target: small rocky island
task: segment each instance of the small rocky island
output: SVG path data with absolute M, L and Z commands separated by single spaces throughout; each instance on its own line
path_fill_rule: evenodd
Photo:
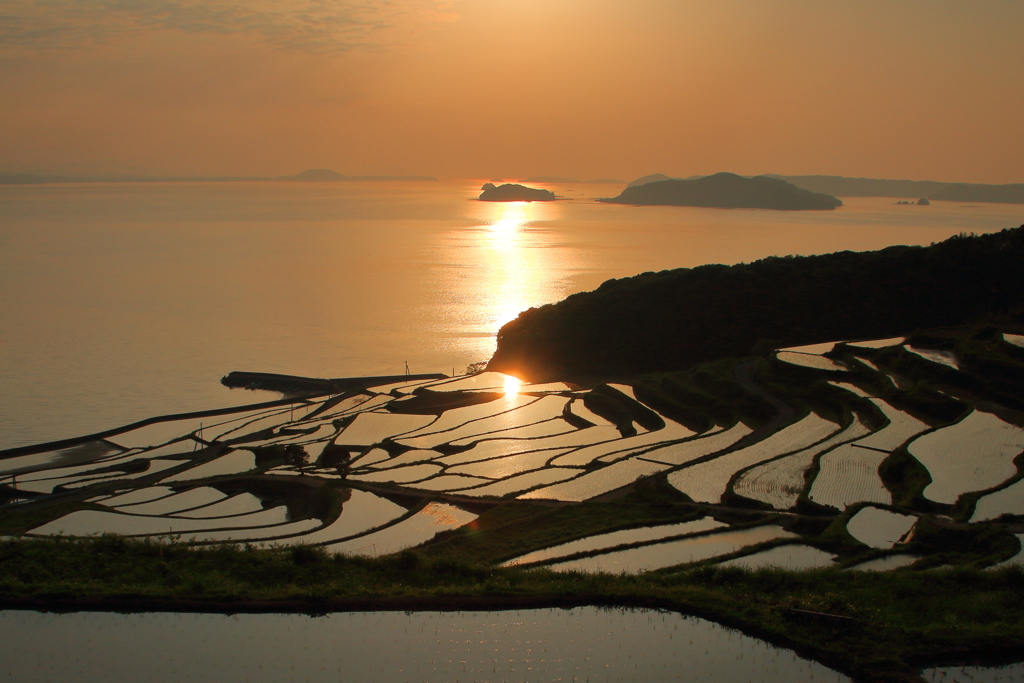
M 607 203 L 639 205 L 663 205 L 720 208 L 748 208 L 782 210 L 831 210 L 843 205 L 840 200 L 830 195 L 808 191 L 784 181 L 764 176 L 749 178 L 724 172 L 691 180 L 672 179 L 645 183 L 626 188 L 618 197 L 598 200 Z
M 481 186 L 483 191 L 479 197 L 481 201 L 507 202 L 524 201 L 553 201 L 557 198 L 554 193 L 548 190 L 528 187 L 522 185 L 509 183 L 497 186 L 490 182 Z

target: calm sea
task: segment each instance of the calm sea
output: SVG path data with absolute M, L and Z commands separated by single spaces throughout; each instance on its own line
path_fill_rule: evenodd
M 0 186 L 0 449 L 69 437 L 159 414 L 240 404 L 266 397 L 222 387 L 218 380 L 233 369 L 332 377 L 402 373 L 407 361 L 412 372 L 459 372 L 492 354 L 496 330 L 521 310 L 593 288 L 608 278 L 707 263 L 735 263 L 776 255 L 874 249 L 896 244 L 927 244 L 963 231 L 988 232 L 1024 224 L 1024 206 L 936 203 L 929 207 L 895 205 L 895 199 L 849 199 L 835 212 L 785 212 L 603 205 L 592 198 L 618 194 L 616 186 L 574 185 L 552 188 L 568 200 L 547 204 L 494 204 L 474 201 L 482 181 L 400 183 L 202 183 Z

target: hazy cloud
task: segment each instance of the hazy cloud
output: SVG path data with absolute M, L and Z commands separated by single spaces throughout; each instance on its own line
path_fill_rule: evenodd
M 0 0 L 0 50 L 15 48 L 44 49 L 71 49 L 118 42 L 136 35 L 157 31 L 173 31 L 192 34 L 252 35 L 278 49 L 320 53 L 345 51 L 354 47 L 400 42 L 419 27 L 452 17 L 452 0 L 215 0 L 209 2 L 200 0 Z

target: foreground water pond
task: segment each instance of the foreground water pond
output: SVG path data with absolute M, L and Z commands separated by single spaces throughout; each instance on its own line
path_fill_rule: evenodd
M 27 682 L 62 681 L 148 682 L 171 681 L 266 682 L 307 681 L 491 681 L 671 681 L 744 683 L 748 681 L 849 681 L 845 676 L 790 652 L 706 620 L 666 612 L 586 607 L 495 612 L 388 612 L 338 613 L 316 618 L 300 615 L 225 615 L 158 613 L 135 614 L 81 613 L 59 615 L 22 611 L 0 611 L 0 638 L 5 644 L 0 677 Z

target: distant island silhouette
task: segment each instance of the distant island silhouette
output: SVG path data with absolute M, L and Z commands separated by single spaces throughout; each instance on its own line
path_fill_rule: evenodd
M 482 201 L 504 202 L 525 201 L 552 201 L 556 199 L 555 194 L 548 190 L 528 187 L 517 184 L 504 184 L 496 187 L 493 183 L 487 183 L 481 187 L 483 191 L 478 198 Z
M 662 205 L 722 208 L 751 208 L 781 210 L 831 210 L 843 205 L 841 201 L 830 195 L 808 191 L 781 180 L 764 176 L 748 178 L 731 173 L 725 172 L 690 180 L 673 179 L 653 181 L 627 187 L 618 197 L 598 200 L 607 203 L 639 205 Z
M 1024 183 L 998 185 L 902 180 L 893 180 L 816 175 L 806 176 L 788 176 L 765 173 L 767 177 L 780 179 L 807 190 L 844 197 L 887 197 L 902 198 L 915 196 L 929 200 L 990 203 L 1024 203 Z

